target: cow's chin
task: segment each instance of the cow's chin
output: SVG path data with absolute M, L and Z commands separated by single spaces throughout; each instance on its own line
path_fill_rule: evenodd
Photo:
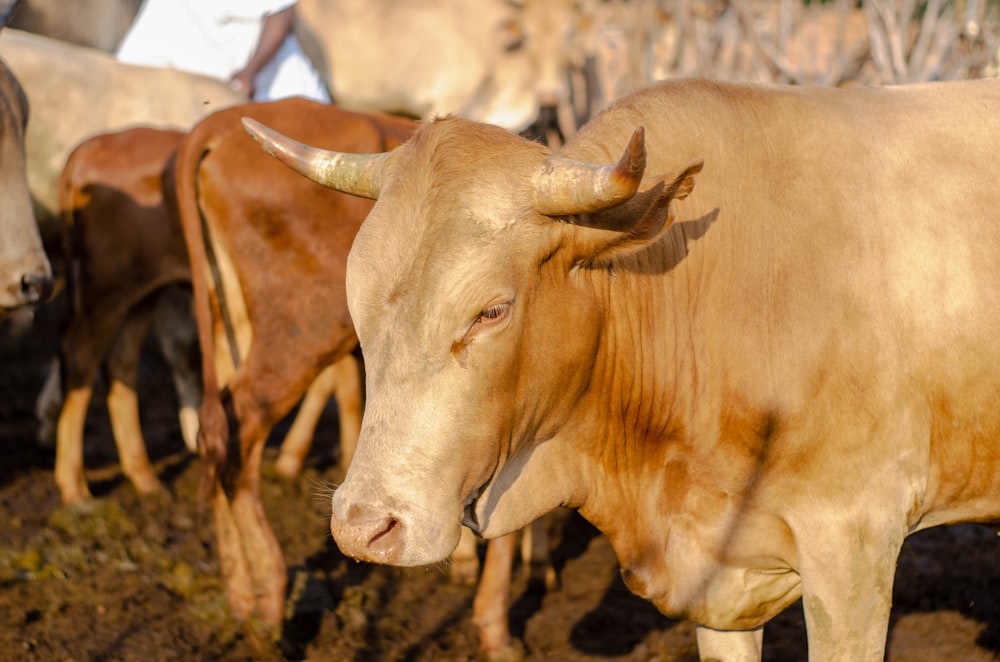
M 505 508 L 512 503 L 506 488 L 498 490 L 497 474 L 491 480 L 474 492 L 464 503 L 462 524 L 483 538 L 490 539 L 499 537 L 517 531 L 531 522 L 522 516 L 522 510 L 516 508 L 512 510 Z

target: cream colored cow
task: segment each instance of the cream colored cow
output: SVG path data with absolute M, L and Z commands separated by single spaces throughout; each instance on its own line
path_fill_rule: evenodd
M 458 540 L 463 523 L 489 539 L 510 533 L 559 505 L 574 507 L 610 538 L 627 585 L 667 614 L 697 622 L 703 658 L 759 659 L 764 624 L 801 596 L 812 660 L 883 660 L 896 560 L 906 535 L 947 523 L 996 521 L 1000 515 L 1000 128 L 1000 81 L 951 82 L 878 89 L 795 88 L 685 80 L 651 86 L 612 104 L 557 154 L 490 126 L 450 118 L 425 125 L 407 144 L 388 155 L 353 157 L 309 150 L 255 127 L 271 150 L 309 176 L 338 189 L 379 198 L 353 244 L 347 271 L 348 302 L 366 358 L 367 404 L 357 450 L 346 480 L 334 494 L 331 530 L 341 550 L 355 558 L 398 565 L 422 565 L 446 558 Z

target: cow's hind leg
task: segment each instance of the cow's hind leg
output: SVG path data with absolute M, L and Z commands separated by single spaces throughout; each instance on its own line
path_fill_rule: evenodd
M 83 429 L 93 387 L 88 383 L 69 390 L 65 395 L 56 430 L 57 437 L 54 476 L 64 504 L 74 504 L 89 499 L 91 495 L 85 477 L 83 461 Z
M 122 470 L 140 494 L 166 493 L 151 465 L 140 425 L 137 392 L 139 365 L 142 349 L 152 321 L 152 308 L 144 304 L 134 308 L 126 319 L 105 363 L 109 384 L 107 403 L 113 434 L 118 450 Z
M 336 399 L 339 423 L 340 465 L 345 471 L 349 466 L 356 447 L 361 425 L 362 392 L 359 360 L 352 354 L 348 354 L 325 368 L 313 381 L 301 402 L 294 421 L 282 444 L 275 468 L 279 475 L 292 479 L 299 475 L 312 443 L 316 427 L 328 401 L 332 396 Z
M 523 534 L 521 548 L 522 559 L 529 570 L 529 582 L 532 587 L 543 587 L 548 590 L 555 590 L 558 586 L 558 578 L 550 557 L 550 542 L 548 528 L 547 517 L 541 517 L 522 530 Z
M 360 433 L 363 408 L 363 384 L 361 360 L 353 353 L 349 353 L 335 363 L 336 377 L 334 394 L 337 402 L 339 426 L 340 466 L 346 471 L 349 467 L 354 455 Z
M 214 526 L 226 594 L 234 618 L 249 627 L 249 633 L 259 645 L 264 645 L 280 636 L 283 619 L 287 576 L 282 552 L 264 511 L 259 488 L 260 464 L 264 443 L 250 446 L 248 453 L 244 454 L 229 496 L 221 485 L 216 485 L 213 500 Z
M 230 501 L 221 483 L 217 483 L 213 488 L 212 500 L 213 524 L 225 594 L 234 619 L 239 622 L 246 622 L 253 616 L 255 608 L 255 600 L 247 556 L 243 546 L 238 526 L 230 505 Z
M 336 363 L 323 369 L 309 386 L 301 402 L 295 418 L 281 445 L 279 456 L 275 463 L 275 469 L 279 475 L 292 480 L 298 476 L 310 449 L 317 424 L 328 401 L 336 389 L 337 376 Z
M 202 389 L 197 330 L 191 307 L 191 291 L 183 285 L 175 284 L 166 286 L 158 293 L 154 321 L 154 329 L 162 352 L 171 369 L 172 378 L 178 399 L 180 428 L 184 442 L 189 451 L 197 453 L 198 408 L 202 398 Z
M 279 633 L 283 619 L 287 576 L 282 550 L 266 516 L 260 493 L 261 460 L 264 442 L 262 437 L 258 443 L 253 444 L 245 460 L 233 500 L 233 510 L 246 552 L 250 561 L 250 570 L 255 592 L 257 616 L 275 633 Z
M 36 400 L 35 410 L 36 418 L 38 422 L 37 439 L 40 446 L 49 449 L 54 448 L 56 440 L 56 429 L 63 402 L 63 390 L 61 372 L 62 368 L 60 359 L 56 357 L 51 361 L 47 371 L 46 378 Z
M 83 436 L 86 417 L 98 368 L 105 357 L 111 344 L 116 337 L 127 311 L 119 310 L 101 310 L 99 314 L 91 315 L 78 314 L 74 316 L 61 341 L 59 363 L 62 369 L 61 381 L 64 391 L 61 408 L 56 425 L 56 439 L 55 480 L 64 504 L 73 504 L 89 499 L 91 495 L 85 478 L 83 460 Z
M 239 425 L 240 454 L 238 470 L 233 478 L 230 504 L 232 516 L 240 542 L 239 549 L 246 561 L 254 599 L 253 620 L 248 623 L 252 637 L 274 640 L 280 636 L 284 613 L 287 573 L 282 551 L 266 515 L 261 495 L 261 469 L 264 446 L 273 423 L 255 403 L 260 402 L 272 403 L 275 416 L 283 415 L 292 406 L 275 398 L 260 398 L 260 394 L 253 393 L 248 382 L 235 379 L 230 383 L 234 412 Z

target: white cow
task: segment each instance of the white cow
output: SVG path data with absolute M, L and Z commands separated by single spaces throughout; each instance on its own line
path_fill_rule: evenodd
M 121 63 L 105 53 L 17 30 L 4 30 L 0 36 L 0 54 L 20 80 L 31 106 L 26 143 L 29 186 L 36 204 L 35 210 L 44 236 L 55 230 L 54 220 L 58 212 L 57 185 L 59 175 L 71 150 L 87 137 L 139 124 L 186 129 L 207 113 L 246 100 L 221 81 L 176 70 L 133 66 Z
M 18 81 L 4 61 L 0 60 L 0 316 L 9 311 L 39 302 L 46 297 L 52 286 L 52 273 L 33 214 L 26 175 L 25 154 L 25 130 L 28 113 L 28 104 Z M 0 7 L 0 16 L 6 18 L 7 12 Z
M 109 53 L 114 52 L 140 7 L 143 0 L 23 0 L 9 23 L 10 27 L 80 45 L 98 49 Z
M 567 100 L 567 44 L 577 20 L 576 3 L 566 0 L 527 0 L 517 4 L 502 0 L 424 0 L 415 3 L 393 0 L 300 0 L 297 8 L 301 40 L 319 46 L 313 58 L 325 75 L 335 102 L 348 108 L 400 113 L 422 118 L 450 114 L 496 124 L 515 132 L 524 130 L 538 117 L 540 106 L 554 106 Z

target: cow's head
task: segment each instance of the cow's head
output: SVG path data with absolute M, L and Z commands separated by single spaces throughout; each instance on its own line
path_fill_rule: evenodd
M 248 127 L 269 152 L 315 181 L 348 193 L 378 198 L 350 252 L 347 277 L 349 305 L 365 355 L 368 399 L 358 449 L 345 482 L 334 495 L 331 528 L 342 550 L 356 558 L 400 565 L 424 564 L 444 559 L 458 543 L 461 521 L 491 538 L 517 529 L 560 504 L 575 505 L 570 468 L 560 475 L 530 477 L 538 456 L 551 450 L 578 412 L 592 379 L 605 320 L 599 301 L 610 262 L 658 236 L 668 226 L 669 200 L 686 195 L 700 163 L 675 176 L 644 179 L 645 153 L 642 128 L 635 131 L 618 163 L 593 164 L 552 157 L 547 149 L 498 128 L 447 118 L 424 126 L 410 141 L 391 153 L 371 156 L 328 153 L 297 144 L 256 124 Z
M 52 277 L 50 265 L 44 251 L 33 211 L 26 173 L 25 136 L 28 109 L 27 100 L 17 80 L 4 63 L 0 61 L 0 202 L 0 299 L 0 317 L 6 312 L 40 302 L 52 291 Z

